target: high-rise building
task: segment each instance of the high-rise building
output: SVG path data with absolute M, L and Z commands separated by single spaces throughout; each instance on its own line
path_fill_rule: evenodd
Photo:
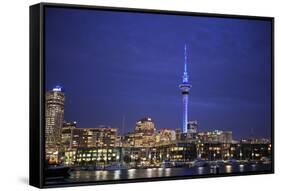
M 62 138 L 61 142 L 64 149 L 65 150 L 75 149 L 79 148 L 100 147 L 113 147 L 117 145 L 121 143 L 117 143 L 118 139 L 117 133 L 117 129 L 107 126 L 100 126 L 96 128 L 77 128 L 76 126 L 76 122 L 73 122 L 69 123 L 64 123 L 62 130 Z
M 187 53 L 186 46 L 185 44 L 184 51 L 184 67 L 183 80 L 181 84 L 179 86 L 180 89 L 183 97 L 183 125 L 182 129 L 183 133 L 189 133 L 188 128 L 188 124 L 189 120 L 188 115 L 188 100 L 189 92 L 192 86 L 191 85 L 189 82 L 189 77 L 187 67 Z
M 87 140 L 87 147 L 115 147 L 116 142 L 117 138 L 117 129 L 109 126 L 100 126 L 97 128 L 85 128 L 83 129 L 87 129 L 87 135 L 82 139 Z
M 73 143 L 73 132 L 76 127 L 76 121 L 72 121 L 74 122 L 64 122 L 63 125 L 61 133 L 61 143 L 62 149 L 63 147 L 65 151 L 66 150 L 72 149 Z
M 141 120 L 137 121 L 135 131 L 137 133 L 143 133 L 144 136 L 150 136 L 154 134 L 156 130 L 155 125 L 151 118 L 149 117 L 145 117 L 147 118 L 139 119 Z
M 87 139 L 84 138 L 87 137 L 88 132 L 87 129 L 83 128 L 77 128 L 77 127 L 72 129 L 72 144 L 71 142 L 72 149 L 77 149 L 79 147 L 87 147 Z
M 60 148 L 61 140 L 61 132 L 63 124 L 64 118 L 64 109 L 65 95 L 60 86 L 56 86 L 56 87 L 46 93 L 46 95 L 45 100 L 46 98 L 45 107 L 45 139 L 46 157 L 57 157 Z
M 137 121 L 136 124 L 135 131 L 127 134 L 124 137 L 122 141 L 123 146 L 132 147 L 147 147 L 154 146 L 155 144 L 155 140 L 156 130 L 155 125 L 153 121 L 150 117 L 146 117 Z

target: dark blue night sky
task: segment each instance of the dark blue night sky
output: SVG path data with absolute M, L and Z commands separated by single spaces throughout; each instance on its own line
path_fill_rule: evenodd
M 198 120 L 199 131 L 216 130 L 231 130 L 235 139 L 250 137 L 270 137 L 271 125 L 271 23 L 267 21 L 233 19 L 134 13 L 110 12 L 77 9 L 55 8 L 47 8 L 45 24 L 46 28 L 45 35 L 46 90 L 50 90 L 56 85 L 63 85 L 66 97 L 65 114 L 65 121 L 77 121 L 79 127 L 96 127 L 102 124 L 118 128 L 123 133 L 134 130 L 136 120 L 146 116 L 152 117 L 156 124 L 156 128 L 182 128 L 182 97 L 178 86 L 182 79 L 184 59 L 184 44 L 187 43 L 190 81 L 192 85 L 189 106 L 190 120 Z M 125 120 L 125 129 L 121 130 L 123 117 Z

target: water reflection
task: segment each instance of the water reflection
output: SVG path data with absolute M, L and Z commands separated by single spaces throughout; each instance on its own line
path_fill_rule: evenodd
M 135 178 L 136 173 L 136 169 L 129 169 L 128 172 L 128 178 L 130 179 Z
M 233 172 L 232 167 L 231 165 L 226 165 L 225 168 L 226 173 L 230 173 Z
M 118 170 L 114 171 L 114 178 L 115 180 L 120 179 L 121 170 Z
M 153 177 L 152 174 L 153 176 L 153 171 L 152 173 L 153 169 L 149 168 L 151 169 L 147 169 L 146 173 L 147 171 L 147 177 L 149 178 Z
M 251 165 L 253 170 L 256 170 L 257 165 L 255 164 L 253 164 Z
M 164 172 L 165 176 L 171 176 L 171 170 L 172 172 L 171 168 L 166 168 L 165 170 L 165 174 Z
M 164 176 L 164 170 L 165 169 L 161 168 L 156 169 L 158 170 L 158 176 L 160 177 Z
M 239 171 L 242 172 L 244 171 L 244 166 L 245 165 L 241 164 L 239 166 Z
M 222 165 L 217 167 L 214 172 L 214 168 L 209 166 L 200 167 L 180 168 L 161 168 L 139 169 L 120 170 L 116 170 L 106 171 L 107 170 L 88 171 L 82 170 L 72 171 L 70 177 L 65 179 L 59 180 L 48 180 L 47 183 L 49 184 L 69 182 L 97 181 L 108 180 L 133 179 L 138 178 L 146 178 L 161 177 L 180 176 L 199 175 L 208 174 L 210 175 L 216 173 L 232 173 L 239 172 L 262 171 L 267 171 L 271 170 L 271 164 L 238 164 L 232 165 L 226 164 L 228 165 Z
M 200 175 L 204 173 L 204 167 L 198 167 L 198 174 L 200 174 Z

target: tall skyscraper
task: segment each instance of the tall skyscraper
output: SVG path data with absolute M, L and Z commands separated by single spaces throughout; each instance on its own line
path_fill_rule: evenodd
M 61 133 L 63 124 L 64 116 L 64 106 L 65 96 L 60 86 L 56 86 L 56 87 L 46 93 L 46 95 L 45 100 L 46 98 L 45 107 L 45 124 L 46 122 L 45 129 L 45 139 L 46 157 L 58 157 L 58 153 L 60 148 L 61 140 Z
M 188 133 L 188 120 L 189 122 L 188 113 L 188 100 L 189 92 L 192 86 L 191 85 L 189 82 L 189 77 L 187 67 L 187 50 L 186 45 L 185 43 L 184 52 L 184 67 L 183 80 L 181 84 L 179 86 L 180 89 L 183 97 L 183 125 L 182 129 L 183 133 Z

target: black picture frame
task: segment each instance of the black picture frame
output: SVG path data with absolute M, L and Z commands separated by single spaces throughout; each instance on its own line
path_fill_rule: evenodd
M 242 15 L 230 15 L 224 14 L 202 13 L 176 11 L 128 8 L 118 7 L 108 7 L 96 6 L 49 3 L 40 3 L 35 5 L 30 6 L 29 13 L 30 11 L 30 79 L 29 83 L 30 87 L 30 95 L 29 100 L 30 104 L 29 113 L 30 117 L 29 142 L 29 184 L 36 187 L 41 188 L 57 187 L 76 186 L 124 183 L 158 181 L 184 179 L 203 178 L 250 175 L 263 174 L 269 174 L 274 173 L 274 17 L 265 17 Z M 44 31 L 45 27 L 44 20 L 44 9 L 47 7 L 66 8 L 90 10 L 117 11 L 118 12 L 144 13 L 148 13 L 170 15 L 177 15 L 222 18 L 234 18 L 252 20 L 263 20 L 271 22 L 271 77 L 271 109 L 272 107 L 271 130 L 272 158 L 272 171 L 266 171 L 251 172 L 239 173 L 215 174 L 211 176 L 207 175 L 184 176 L 170 177 L 152 178 L 125 180 L 116 180 L 92 182 L 76 182 L 51 185 L 46 185 L 44 181 L 45 179 L 44 170 L 45 146 L 44 148 L 45 138 L 44 133 L 45 121 L 44 117 L 45 113 L 45 66 L 44 61 L 45 57 L 44 50 L 45 41 L 44 36 Z

